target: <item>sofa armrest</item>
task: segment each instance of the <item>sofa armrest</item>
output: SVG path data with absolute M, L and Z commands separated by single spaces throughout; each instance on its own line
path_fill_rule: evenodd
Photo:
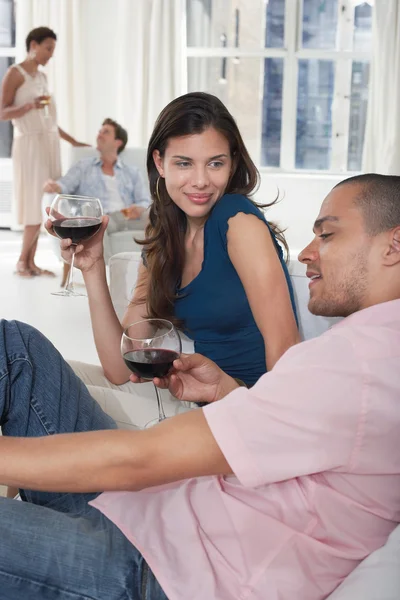
M 110 293 L 114 308 L 119 319 L 121 320 L 132 298 L 137 278 L 138 270 L 141 260 L 141 256 L 140 252 L 122 252 L 111 256 L 109 261 L 110 277 Z
M 385 545 L 371 554 L 358 565 L 333 593 L 329 596 L 327 600 L 398 600 L 400 597 L 400 526 L 399 524 L 389 537 Z

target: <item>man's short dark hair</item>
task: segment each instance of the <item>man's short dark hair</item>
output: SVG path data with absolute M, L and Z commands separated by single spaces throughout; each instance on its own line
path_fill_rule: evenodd
M 34 41 L 40 44 L 46 39 L 50 38 L 56 41 L 57 37 L 55 33 L 52 29 L 42 26 L 44 27 L 39 27 L 34 29 L 30 31 L 26 39 L 26 50 L 29 52 L 31 42 Z
M 373 236 L 393 228 L 400 225 L 400 176 L 369 173 L 352 177 L 344 180 L 335 186 L 335 188 L 345 185 L 357 185 L 360 189 L 355 198 L 355 203 L 359 206 L 363 213 L 366 229 L 368 234 Z
M 126 146 L 128 139 L 128 134 L 126 130 L 119 124 L 114 120 L 110 118 L 106 118 L 101 125 L 110 125 L 114 127 L 115 137 L 117 140 L 121 140 L 122 143 L 116 152 L 119 154 L 123 151 Z

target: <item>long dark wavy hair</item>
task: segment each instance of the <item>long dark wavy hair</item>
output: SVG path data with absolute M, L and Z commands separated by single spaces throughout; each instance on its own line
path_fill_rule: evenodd
M 235 120 L 221 101 L 213 95 L 201 92 L 194 92 L 176 98 L 163 109 L 155 123 L 154 129 L 149 141 L 147 153 L 147 168 L 152 202 L 144 240 L 135 240 L 143 245 L 148 272 L 148 288 L 143 291 L 143 300 L 137 300 L 138 304 L 146 299 L 148 317 L 168 319 L 176 325 L 182 327 L 182 323 L 174 317 L 174 304 L 185 261 L 185 237 L 187 225 L 187 216 L 173 201 L 167 191 L 164 179 L 160 177 L 153 158 L 153 152 L 157 149 L 162 159 L 171 138 L 203 133 L 207 128 L 213 128 L 225 137 L 229 144 L 232 161 L 232 170 L 224 193 L 239 193 L 245 195 L 259 208 L 265 208 L 274 204 L 277 199 L 269 204 L 258 204 L 249 198 L 259 186 L 259 172 L 251 159 L 243 141 Z M 282 230 L 269 221 L 272 230 L 288 254 L 288 247 Z

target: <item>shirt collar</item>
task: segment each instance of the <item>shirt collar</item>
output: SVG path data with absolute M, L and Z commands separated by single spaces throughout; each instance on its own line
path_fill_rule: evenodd
M 121 169 L 123 166 L 123 164 L 120 158 L 118 157 L 114 165 L 115 168 L 117 168 Z M 100 157 L 96 157 L 95 159 L 94 157 L 94 165 L 102 165 L 102 161 Z
M 339 328 L 350 323 L 353 325 L 366 325 L 370 322 L 377 324 L 383 324 L 387 322 L 394 322 L 400 320 L 400 299 L 380 303 L 358 311 L 345 318 L 333 326 L 334 329 Z

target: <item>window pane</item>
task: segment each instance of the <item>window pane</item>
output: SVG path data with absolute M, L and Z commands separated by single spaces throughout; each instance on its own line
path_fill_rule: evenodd
M 14 9 L 14 4 L 13 0 L 0 0 L 0 47 L 11 47 L 15 46 L 15 32 Z
M 264 88 L 262 112 L 262 131 L 261 166 L 280 166 L 281 131 L 282 115 L 282 98 L 283 76 L 283 59 L 273 59 L 271 58 L 264 61 Z
M 242 58 L 238 59 L 224 58 L 188 58 L 188 91 L 203 91 L 211 93 L 219 97 L 233 115 L 237 122 L 249 152 L 257 163 L 260 149 L 261 113 L 262 106 L 261 102 L 263 81 L 263 58 Z
M 372 38 L 372 5 L 367 2 L 361 2 L 355 7 L 354 22 L 354 26 L 353 49 L 356 51 L 365 51 L 369 52 L 371 50 Z
M 266 7 L 266 38 L 265 47 L 270 48 L 284 48 L 284 36 L 285 0 L 268 0 Z
M 338 6 L 337 0 L 303 0 L 302 44 L 303 48 L 318 49 L 336 49 L 337 26 Z
M 332 104 L 334 85 L 334 62 L 313 59 L 299 61 L 296 142 L 296 168 L 307 169 L 330 169 L 332 120 Z
M 351 171 L 357 171 L 361 170 L 363 146 L 367 113 L 368 99 L 369 67 L 369 63 L 365 62 L 353 62 L 352 69 L 351 94 L 350 108 L 349 131 L 348 160 L 347 169 Z
M 10 121 L 0 121 L 0 158 L 7 158 L 11 156 L 12 132 L 12 126 Z M 13 63 L 13 59 L 6 57 L 0 57 L 0 80 L 2 80 L 8 67 Z
M 189 47 L 227 47 L 254 50 L 262 49 L 265 43 L 270 47 L 283 47 L 284 21 L 284 10 L 285 0 L 270 0 L 266 5 L 265 0 L 205 0 L 186 0 L 187 34 L 187 43 Z

